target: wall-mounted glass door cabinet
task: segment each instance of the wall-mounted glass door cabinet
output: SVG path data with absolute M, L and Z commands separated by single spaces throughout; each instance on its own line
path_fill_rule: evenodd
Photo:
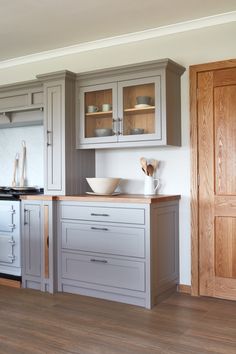
M 158 145 L 180 145 L 180 76 L 184 69 L 177 64 L 167 60 L 161 70 L 157 64 L 157 70 L 153 69 L 153 62 L 151 62 L 151 71 L 146 64 L 147 72 L 143 70 L 146 65 L 140 65 L 140 73 L 135 65 L 135 73 L 130 65 L 130 75 L 126 70 L 122 74 L 122 68 L 119 68 L 119 72 L 115 71 L 113 76 L 110 70 L 107 77 L 104 71 L 104 77 L 95 73 L 94 78 L 90 74 L 88 80 L 86 80 L 86 74 L 78 76 L 77 97 L 79 96 L 79 102 L 77 112 L 78 123 L 77 128 L 78 130 L 77 135 L 78 139 L 77 144 L 77 148 L 107 148 L 141 146 Z M 178 73 L 172 70 L 177 65 Z M 167 110 L 167 104 L 172 106 Z M 170 72 L 167 73 L 168 63 Z M 168 97 L 169 93 L 175 97 Z M 168 133 L 170 137 L 168 141 Z

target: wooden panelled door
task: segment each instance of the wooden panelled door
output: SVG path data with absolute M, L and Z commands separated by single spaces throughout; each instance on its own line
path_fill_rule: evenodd
M 236 67 L 198 72 L 197 77 L 197 89 L 198 161 L 199 185 L 198 194 L 199 260 L 199 294 L 227 299 L 236 300 Z

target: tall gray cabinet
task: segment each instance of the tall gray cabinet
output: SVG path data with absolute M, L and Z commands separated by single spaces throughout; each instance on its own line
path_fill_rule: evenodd
M 75 131 L 75 81 L 76 75 L 68 70 L 54 73 L 41 75 L 37 76 L 38 80 L 42 81 L 44 90 L 44 182 L 44 193 L 51 195 L 68 195 L 81 193 L 85 192 L 86 185 L 85 181 L 85 177 L 94 176 L 95 172 L 95 162 L 94 151 L 90 150 L 86 152 L 76 150 Z

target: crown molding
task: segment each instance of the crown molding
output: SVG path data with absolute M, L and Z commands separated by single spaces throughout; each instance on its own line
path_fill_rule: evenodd
M 56 58 L 63 56 L 80 53 L 93 50 L 130 43 L 156 38 L 177 33 L 199 29 L 232 22 L 236 21 L 236 11 L 234 11 L 225 13 L 193 20 L 178 23 L 142 31 L 130 33 L 123 35 L 101 39 L 99 40 L 82 43 L 75 45 L 41 52 L 29 55 L 14 58 L 8 60 L 0 61 L 0 69 L 8 68 L 19 65 L 26 64 Z

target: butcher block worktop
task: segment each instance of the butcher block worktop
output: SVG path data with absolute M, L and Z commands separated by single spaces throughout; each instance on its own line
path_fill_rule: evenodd
M 142 194 L 119 194 L 121 195 L 109 196 L 83 195 L 59 196 L 37 195 L 27 195 L 21 196 L 21 199 L 28 200 L 51 200 L 68 201 L 91 202 L 110 202 L 115 203 L 113 202 L 124 203 L 132 203 L 151 204 L 170 201 L 179 200 L 181 195 L 150 195 L 146 196 Z

